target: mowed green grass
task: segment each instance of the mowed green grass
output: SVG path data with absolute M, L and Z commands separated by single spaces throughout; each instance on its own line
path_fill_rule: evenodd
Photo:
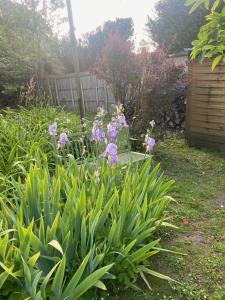
M 144 292 L 121 291 L 116 293 L 121 296 L 115 296 L 114 300 L 119 299 L 139 300 L 144 299 L 176 299 L 199 300 L 203 299 L 220 300 L 225 299 L 225 154 L 213 152 L 203 149 L 198 149 L 188 146 L 183 138 L 179 138 L 174 135 L 168 137 L 163 141 L 158 142 L 154 154 L 154 160 L 161 163 L 162 169 L 167 176 L 176 180 L 176 183 L 172 192 L 175 201 L 168 213 L 171 218 L 170 222 L 172 222 L 180 228 L 176 230 L 173 229 L 160 232 L 163 247 L 169 249 L 176 250 L 186 255 L 175 255 L 168 253 L 161 254 L 156 257 L 153 262 L 152 268 L 162 273 L 169 275 L 177 281 L 168 283 L 166 281 L 149 278 L 149 281 L 152 287 L 152 292 L 148 291 L 140 279 L 139 286 Z

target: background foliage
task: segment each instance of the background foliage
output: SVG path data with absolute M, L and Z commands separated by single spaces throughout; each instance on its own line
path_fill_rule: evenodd
M 39 81 L 46 73 L 56 73 L 63 69 L 62 68 L 57 51 L 57 41 L 55 33 L 53 33 L 53 27 L 52 20 L 54 19 L 52 14 L 58 7 L 54 1 L 50 7 L 42 5 L 42 1 L 36 1 L 32 0 L 28 1 L 10 1 L 1 0 L 0 3 L 0 96 L 3 100 L 7 95 L 15 91 L 23 85 L 33 76 Z
M 148 32 L 150 37 L 159 47 L 163 47 L 170 53 L 182 51 L 186 48 L 192 48 L 192 41 L 196 39 L 199 29 L 202 25 L 206 23 L 205 18 L 207 14 L 207 10 L 203 7 L 202 7 L 190 16 L 189 12 L 189 8 L 185 6 L 185 0 L 161 0 L 155 5 L 156 16 L 152 17 L 149 17 L 146 26 Z
M 199 31 L 198 38 L 193 42 L 194 48 L 192 52 L 192 59 L 198 58 L 202 62 L 204 58 L 211 59 L 213 58 L 212 67 L 213 70 L 220 62 L 225 63 L 224 49 L 225 51 L 225 12 L 224 1 L 216 0 L 212 1 L 206 0 L 200 1 L 202 0 L 187 0 L 186 2 L 187 6 L 190 6 L 191 8 L 190 12 L 194 13 L 193 12 L 200 8 L 204 5 L 207 10 L 209 10 L 209 14 L 206 17 L 206 24 L 201 27 Z

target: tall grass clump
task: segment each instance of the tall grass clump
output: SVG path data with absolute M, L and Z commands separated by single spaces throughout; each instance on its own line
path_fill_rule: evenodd
M 161 274 L 159 270 L 151 270 L 151 257 L 161 251 L 160 240 L 155 237 L 155 233 L 159 227 L 167 225 L 166 218 L 166 210 L 171 200 L 168 193 L 173 181 L 165 181 L 158 166 L 153 166 L 150 158 L 140 167 L 134 164 L 129 166 L 110 165 L 104 161 L 78 166 L 71 156 L 69 164 L 65 166 L 58 166 L 52 177 L 48 168 L 33 164 L 24 183 L 20 181 L 14 183 L 13 195 L 10 199 L 2 195 L 0 203 L 0 298 L 9 299 L 80 299 L 81 297 L 94 299 L 96 291 L 109 289 L 120 284 L 130 287 L 135 287 L 135 282 L 139 274 L 149 286 L 147 275 L 154 275 L 169 280 L 170 278 Z

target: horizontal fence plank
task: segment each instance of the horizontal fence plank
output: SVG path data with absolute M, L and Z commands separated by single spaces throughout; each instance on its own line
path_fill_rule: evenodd
M 218 136 L 207 133 L 202 133 L 189 131 L 188 133 L 187 131 L 187 137 L 188 141 L 191 145 L 196 146 L 205 147 L 223 151 L 225 150 L 225 136 Z
M 207 114 L 213 116 L 221 116 L 225 118 L 225 106 L 223 106 L 218 109 L 218 107 L 213 107 L 211 104 L 210 106 L 206 105 L 202 106 L 198 103 L 192 105 L 191 110 L 192 113 Z
M 225 81 L 225 74 L 223 73 L 210 73 L 206 74 L 202 73 L 194 73 L 196 72 L 192 73 L 192 82 L 195 82 L 193 81 L 198 80 L 198 82 L 205 81 L 209 82 L 209 80 L 212 81 Z
M 212 96 L 216 96 L 218 95 L 225 96 L 225 84 L 224 87 L 220 88 L 216 88 L 214 87 L 210 88 L 202 87 L 191 87 L 192 98 L 195 95 L 199 95 Z
M 194 88 L 223 88 L 225 89 L 225 81 L 213 81 L 209 78 L 206 82 L 206 79 L 205 81 L 198 79 L 197 81 L 193 81 L 192 86 Z
M 217 103 L 218 101 L 219 105 L 225 102 L 225 95 L 215 94 L 217 95 L 210 95 L 210 99 L 209 97 L 206 97 L 209 95 L 197 94 L 193 93 L 193 91 L 189 93 L 189 96 L 193 96 L 194 97 L 194 101 L 190 102 L 192 103 L 201 102 L 208 102 L 210 105 L 210 103 L 215 104 L 216 101 Z M 190 100 L 190 97 L 189 98 Z
M 218 131 L 214 129 L 208 128 L 208 129 L 203 127 L 195 126 L 191 126 L 189 130 L 188 131 L 188 132 L 192 131 L 191 132 L 201 133 L 215 136 L 219 137 L 223 137 L 224 139 L 225 135 L 225 132 L 223 131 Z
M 192 125 L 193 123 L 193 122 L 198 121 L 196 122 L 200 121 L 205 123 L 208 124 L 208 123 L 218 125 L 220 128 L 220 125 L 224 126 L 225 122 L 225 117 L 223 116 L 216 115 L 212 115 L 210 114 L 197 111 L 195 111 L 191 113 L 193 117 L 192 120 Z
M 212 123 L 207 122 L 194 119 L 192 119 L 191 126 L 191 128 L 202 128 L 207 130 L 210 129 L 214 130 L 216 132 L 221 133 L 225 135 L 225 124 L 221 124 L 220 122 L 220 124 L 211 122 Z

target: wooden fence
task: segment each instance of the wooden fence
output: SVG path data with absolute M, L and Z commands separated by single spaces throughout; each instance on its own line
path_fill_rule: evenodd
M 96 76 L 92 75 L 87 72 L 83 72 L 81 75 L 81 84 L 83 100 L 84 105 L 84 109 L 86 113 L 96 113 L 98 107 L 104 107 L 108 113 L 112 113 L 113 106 L 116 102 L 111 89 L 104 80 L 100 80 L 96 78 Z M 70 110 L 79 111 L 78 98 L 76 90 L 75 74 L 68 74 L 61 76 L 49 76 L 44 80 L 43 84 L 46 92 L 50 95 L 53 100 L 53 104 L 56 105 L 64 106 Z
M 212 61 L 205 61 L 202 65 L 196 62 L 192 62 L 189 69 L 190 81 L 187 106 L 187 138 L 193 145 L 211 147 L 218 149 L 225 149 L 225 64 L 220 64 L 212 73 L 211 66 Z

